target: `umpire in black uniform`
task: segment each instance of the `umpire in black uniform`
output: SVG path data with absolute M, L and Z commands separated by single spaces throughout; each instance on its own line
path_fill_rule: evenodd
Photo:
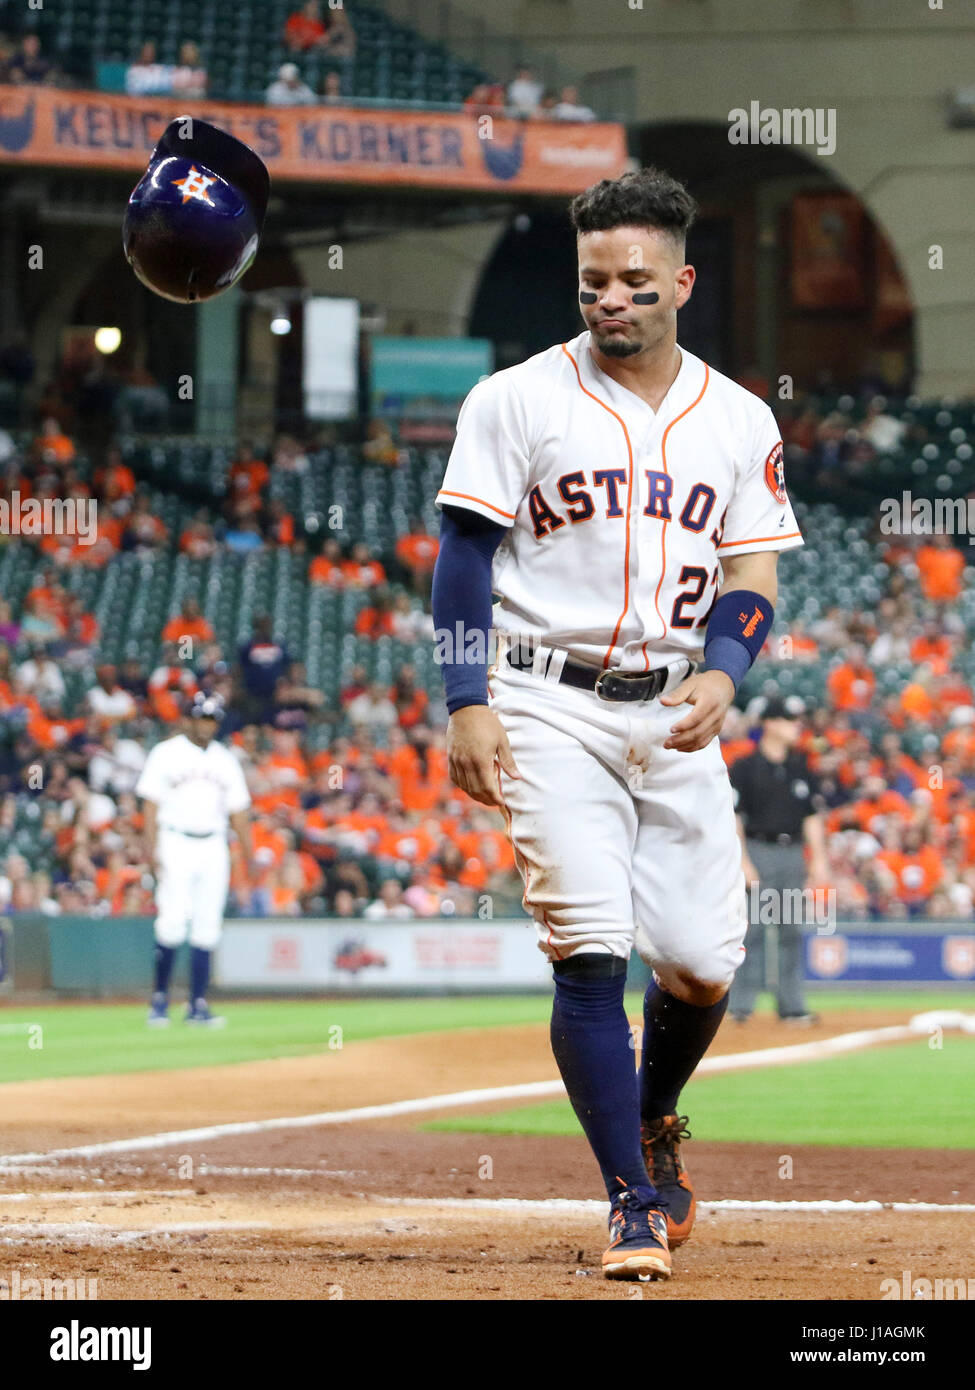
M 804 1000 L 804 968 L 801 913 L 782 911 L 784 891 L 822 885 L 826 875 L 824 828 L 817 812 L 818 786 L 804 754 L 794 750 L 800 732 L 799 715 L 781 697 L 769 698 L 761 715 L 762 733 L 755 752 L 736 761 L 730 768 L 746 881 L 749 887 L 750 923 L 745 940 L 746 956 L 731 985 L 729 1006 L 732 1017 L 743 1023 L 752 1015 L 758 994 L 766 987 L 766 934 L 769 929 L 778 933 L 776 997 L 779 1018 L 794 1023 L 815 1023 Z M 807 845 L 811 854 L 807 871 L 804 849 Z M 797 901 L 794 893 L 789 900 L 793 910 Z M 756 883 L 760 907 L 756 910 Z

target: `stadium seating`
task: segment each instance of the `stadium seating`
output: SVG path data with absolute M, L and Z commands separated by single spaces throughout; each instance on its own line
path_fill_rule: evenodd
M 340 69 L 348 96 L 385 104 L 432 106 L 461 104 L 474 86 L 489 79 L 479 67 L 459 61 L 442 46 L 393 21 L 377 7 L 349 0 L 347 10 L 357 40 L 354 60 L 337 60 L 324 53 L 290 54 L 281 39 L 287 16 L 299 7 L 299 0 L 146 0 L 61 0 L 26 17 L 41 36 L 45 51 L 69 74 L 91 85 L 100 71 L 108 90 L 118 90 L 118 65 L 130 62 L 145 41 L 155 41 L 159 63 L 176 63 L 181 42 L 197 41 L 209 76 L 209 97 L 237 101 L 263 101 L 265 90 L 282 62 L 296 61 L 303 78 L 314 91 L 321 92 L 326 71 Z M 13 32 L 24 26 L 24 12 L 5 5 L 3 27 Z

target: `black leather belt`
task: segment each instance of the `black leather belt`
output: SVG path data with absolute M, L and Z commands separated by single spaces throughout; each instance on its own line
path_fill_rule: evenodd
M 206 832 L 195 832 L 187 830 L 180 830 L 172 827 L 164 826 L 160 828 L 170 833 L 174 833 L 191 838 L 201 839 L 210 838 L 219 833 L 218 831 Z
M 746 832 L 746 839 L 751 839 L 762 843 L 787 847 L 803 843 L 801 837 L 786 834 Z
M 669 667 L 661 667 L 645 673 L 625 674 L 615 670 L 601 670 L 566 659 L 558 682 L 596 693 L 602 699 L 612 702 L 643 702 L 656 698 L 665 688 L 670 672 Z M 533 671 L 533 660 L 531 655 L 523 657 L 509 651 L 507 659 L 511 668 L 526 672 Z M 685 678 L 694 668 L 693 663 L 688 660 Z

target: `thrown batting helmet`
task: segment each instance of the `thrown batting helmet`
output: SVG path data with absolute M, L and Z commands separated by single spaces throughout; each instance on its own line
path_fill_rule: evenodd
M 268 200 L 270 178 L 260 157 L 242 142 L 206 122 L 189 116 L 177 118 L 169 125 L 153 151 L 147 170 L 129 198 L 123 225 L 123 247 L 128 260 L 139 280 L 155 293 L 173 302 L 190 303 L 211 299 L 237 283 L 256 256 Z

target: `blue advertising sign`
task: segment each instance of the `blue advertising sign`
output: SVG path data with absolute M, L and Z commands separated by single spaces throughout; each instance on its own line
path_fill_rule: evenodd
M 944 982 L 975 981 L 975 931 L 965 934 L 957 930 L 940 933 L 859 933 L 820 935 L 809 934 L 805 939 L 807 978 L 811 981 L 910 982 Z

